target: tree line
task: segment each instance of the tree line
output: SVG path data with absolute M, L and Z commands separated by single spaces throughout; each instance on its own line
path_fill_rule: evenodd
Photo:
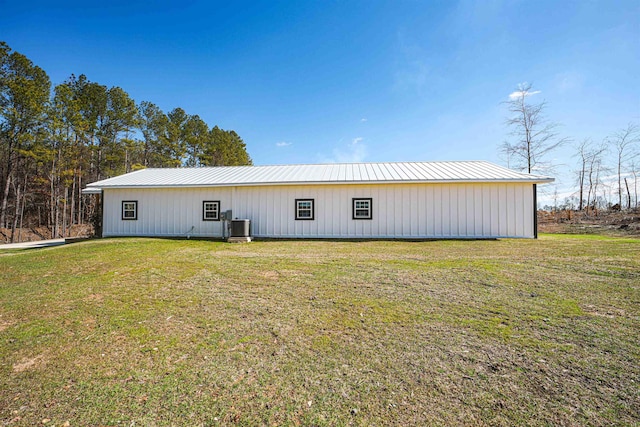
M 640 208 L 638 187 L 640 176 L 640 127 L 634 123 L 630 123 L 625 127 L 613 132 L 602 141 L 596 142 L 588 138 L 576 143 L 569 138 L 559 136 L 559 125 L 546 117 L 546 102 L 533 103 L 530 97 L 538 93 L 530 84 L 521 84 L 510 96 L 510 100 L 505 103 L 510 114 L 505 123 L 510 130 L 510 138 L 500 146 L 500 150 L 509 167 L 530 173 L 551 174 L 559 167 L 571 167 L 574 178 L 573 187 L 575 191 L 563 200 L 558 200 L 557 189 L 554 195 L 554 206 L 545 205 L 545 210 L 572 209 L 583 211 L 588 214 L 598 209 L 627 210 Z M 559 165 L 550 158 L 555 149 L 569 144 L 574 152 L 572 165 Z
M 46 72 L 22 54 L 13 50 L 4 42 L 0 42 L 0 229 L 5 241 L 19 241 L 22 228 L 47 228 L 49 237 L 67 237 L 72 226 L 90 223 L 97 212 L 94 199 L 80 193 L 87 183 L 148 167 L 191 167 L 253 164 L 244 142 L 236 132 L 208 126 L 198 115 L 190 115 L 179 107 L 165 113 L 153 102 L 144 101 L 137 103 L 121 87 L 110 87 L 91 81 L 84 75 L 73 75 L 53 88 Z

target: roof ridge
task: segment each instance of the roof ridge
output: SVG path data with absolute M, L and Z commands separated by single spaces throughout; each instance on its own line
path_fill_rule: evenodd
M 280 164 L 250 165 L 232 165 L 210 166 L 169 167 L 165 168 L 160 167 L 158 168 L 143 168 L 133 172 L 144 170 L 169 170 L 173 169 L 178 170 L 185 170 L 215 168 L 251 168 L 274 167 L 303 166 L 323 166 L 356 165 L 389 164 L 405 164 L 418 163 L 422 164 L 427 163 L 488 163 L 494 165 L 495 164 L 486 160 L 450 160 L 424 161 L 409 160 L 405 161 L 386 161 L 364 162 L 336 162 L 314 163 L 302 163 Z

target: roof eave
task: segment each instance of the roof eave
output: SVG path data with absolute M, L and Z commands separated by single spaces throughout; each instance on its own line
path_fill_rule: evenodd
M 104 187 L 91 187 L 87 186 L 86 188 L 82 189 L 81 193 L 84 194 L 101 194 L 103 190 Z

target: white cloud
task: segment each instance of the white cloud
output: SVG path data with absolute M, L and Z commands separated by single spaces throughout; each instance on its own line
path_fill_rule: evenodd
M 278 147 L 284 147 L 292 145 L 292 143 L 291 142 L 287 142 L 283 141 L 281 142 L 277 142 L 275 145 Z
M 543 206 L 548 205 L 553 207 L 556 202 L 560 204 L 564 203 L 565 199 L 573 197 L 577 199 L 579 191 L 576 185 L 565 185 L 557 182 L 553 184 L 538 186 L 538 205 Z M 598 186 L 598 197 L 604 196 L 607 200 L 613 204 L 618 203 L 618 188 L 617 175 L 607 175 L 600 178 L 600 183 Z M 626 173 L 622 175 L 622 188 L 624 195 L 623 200 L 626 200 L 626 190 L 624 182 L 624 177 L 628 178 L 628 183 L 631 189 L 632 200 L 634 196 L 634 178 L 632 173 Z M 640 184 L 640 177 L 638 177 L 636 185 Z M 587 197 L 585 193 L 584 197 Z
M 553 206 L 557 203 L 558 205 L 562 204 L 565 199 L 574 196 L 576 192 L 574 188 L 560 187 L 557 185 L 548 184 L 550 185 L 546 185 L 538 186 L 537 202 L 539 207 L 543 207 L 546 205 Z
M 363 123 L 368 121 L 368 119 L 367 118 L 363 118 L 359 121 L 362 122 L 363 122 Z
M 523 91 L 517 90 L 519 91 L 515 91 L 510 94 L 509 95 L 509 99 L 513 100 L 521 97 L 524 95 L 525 97 L 530 96 L 541 93 L 542 92 L 538 90 L 536 91 Z
M 401 30 L 397 35 L 397 52 L 398 58 L 396 62 L 392 89 L 397 92 L 405 92 L 421 94 L 430 80 L 431 68 L 427 61 L 428 56 L 423 48 L 417 43 L 413 41 Z
M 421 92 L 427 84 L 430 70 L 425 61 L 418 59 L 405 61 L 401 68 L 394 73 L 394 80 L 393 89 L 400 92 Z
M 559 92 L 563 93 L 581 89 L 585 82 L 585 78 L 582 74 L 575 72 L 567 72 L 556 75 L 554 80 Z
M 330 157 L 321 156 L 320 160 L 324 163 L 356 163 L 363 162 L 367 156 L 367 145 L 362 143 L 363 139 L 362 137 L 355 137 L 350 143 L 345 146 L 333 149 Z

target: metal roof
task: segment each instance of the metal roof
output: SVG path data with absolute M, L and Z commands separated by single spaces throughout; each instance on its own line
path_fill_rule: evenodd
M 86 193 L 106 188 L 140 188 L 244 186 L 269 185 L 344 184 L 417 183 L 507 182 L 520 182 L 539 183 L 552 182 L 554 178 L 521 173 L 484 161 L 444 161 L 438 162 L 356 163 L 258 166 L 225 166 L 215 167 L 144 169 L 89 184 L 85 190 Z

